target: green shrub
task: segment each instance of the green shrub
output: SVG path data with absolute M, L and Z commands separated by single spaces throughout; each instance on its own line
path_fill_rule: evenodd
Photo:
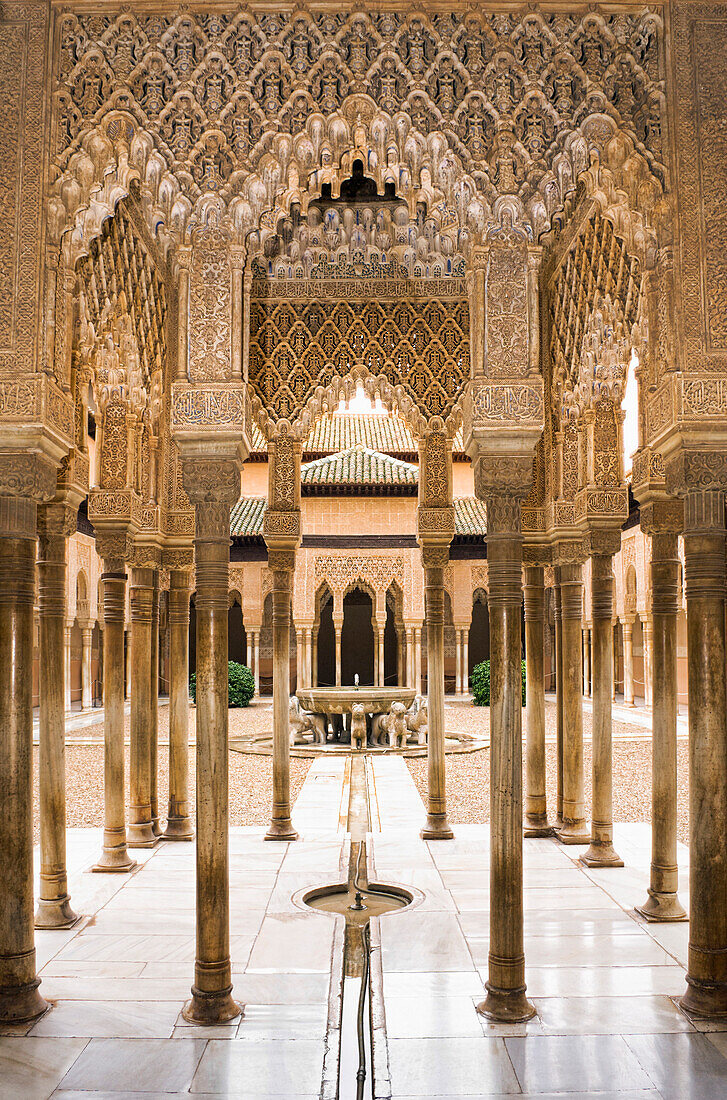
M 255 688 L 253 674 L 247 666 L 231 661 L 228 664 L 228 704 L 230 708 L 247 707 L 254 694 Z M 196 703 L 196 674 L 191 674 L 189 688 L 192 700 Z
M 470 679 L 470 684 L 472 692 L 474 705 L 481 706 L 490 706 L 490 660 L 485 660 L 474 667 Z M 524 659 L 521 663 L 522 677 L 522 704 L 524 707 L 526 700 L 526 664 Z

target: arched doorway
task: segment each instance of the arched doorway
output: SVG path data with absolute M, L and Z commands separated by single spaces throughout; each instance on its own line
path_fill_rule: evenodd
M 231 602 L 228 612 L 228 660 L 243 664 L 248 664 L 247 655 L 247 638 L 244 624 L 240 594 L 233 591 L 230 595 Z
M 489 613 L 487 599 L 487 593 L 481 589 L 477 589 L 473 596 L 472 618 L 469 633 L 468 660 L 468 667 L 467 672 L 469 676 L 475 666 L 490 657 L 490 646 Z
M 317 645 L 318 649 L 317 660 L 317 685 L 324 686 L 335 686 L 335 631 L 333 619 L 333 597 L 328 589 L 324 588 L 318 596 L 319 618 Z
M 343 686 L 354 684 L 354 676 L 358 674 L 360 684 L 374 685 L 374 635 L 372 622 L 373 612 L 373 602 L 370 593 L 356 586 L 343 597 L 343 622 L 341 638 L 341 677 Z

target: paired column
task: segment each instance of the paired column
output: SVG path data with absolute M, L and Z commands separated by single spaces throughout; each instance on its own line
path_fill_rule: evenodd
M 562 825 L 556 829 L 556 835 L 565 844 L 587 844 L 590 838 L 585 817 L 584 796 L 583 732 L 581 678 L 582 673 L 581 660 L 582 577 L 580 564 L 569 563 L 560 565 L 561 658 L 562 670 L 562 702 L 563 724 L 562 755 L 563 768 L 562 783 Z
M 66 575 L 67 533 L 75 528 L 75 512 L 62 504 L 40 505 L 38 512 L 39 534 L 38 584 L 40 657 L 39 664 L 39 783 L 40 805 L 40 871 L 39 894 L 34 923 L 39 928 L 70 928 L 80 919 L 71 907 L 67 884 L 66 843 L 64 670 L 64 626 L 66 607 Z
M 91 708 L 93 704 L 92 691 L 92 648 L 93 630 L 92 626 L 86 625 L 82 627 L 82 658 L 81 669 L 82 691 L 82 708 L 87 709 Z
M 560 572 L 560 567 L 556 567 L 554 571 L 555 579 L 553 596 L 555 635 L 556 723 L 556 816 L 554 828 L 556 831 L 563 826 L 563 670 L 562 643 L 562 618 Z
M 527 998 L 524 971 L 522 791 L 522 735 L 521 660 L 522 554 L 521 507 L 519 496 L 487 496 L 487 551 L 488 557 L 491 665 L 490 701 L 491 753 L 490 816 L 490 939 L 488 964 L 487 999 L 477 1007 L 480 1013 L 496 1021 L 525 1021 L 536 1014 Z
M 160 608 L 159 571 L 154 568 L 152 582 L 151 642 L 150 681 L 150 794 L 152 827 L 155 837 L 159 838 L 163 833 L 160 823 L 158 801 L 158 707 L 159 685 L 159 620 Z
M 170 570 L 168 618 L 170 684 L 169 691 L 169 794 L 165 839 L 185 841 L 192 840 L 194 833 L 189 812 L 188 790 L 189 778 L 189 583 L 188 574 L 182 570 Z
M 624 619 L 622 625 L 624 660 L 624 705 L 628 707 L 634 707 L 633 645 L 633 619 Z
M 130 779 L 130 797 L 128 843 L 130 847 L 149 848 L 158 843 L 152 820 L 152 778 L 151 774 L 152 752 L 152 718 L 151 689 L 153 590 L 153 569 L 133 567 L 132 572 L 130 599 L 132 634 L 131 664 Z
M 273 575 L 272 601 L 273 606 L 273 809 L 271 822 L 265 840 L 294 840 L 299 837 L 291 821 L 290 787 L 290 763 L 289 708 L 290 684 L 289 657 L 291 605 L 291 580 L 295 566 L 295 551 L 268 550 L 269 567 Z M 337 683 L 340 683 L 340 632 L 337 628 Z
M 542 566 L 530 566 L 525 569 L 524 602 L 526 662 L 526 784 L 525 807 L 525 837 L 551 836 L 552 830 L 547 819 L 546 785 L 545 725 L 544 656 L 544 571 Z
M 0 815 L 0 856 L 3 880 L 3 904 L 0 908 L 0 1021 L 7 1023 L 30 1021 L 43 1014 L 48 1007 L 38 990 L 33 922 L 32 713 L 33 612 L 35 589 L 36 502 L 28 498 L 0 495 L 0 713 L 4 717 L 0 741 L 0 788 L 3 794 L 3 811 Z
M 334 616 L 335 648 L 335 686 L 341 686 L 341 636 L 343 623 L 343 619 Z
M 72 620 L 65 620 L 64 625 L 64 651 L 63 656 L 64 670 L 64 707 L 66 712 L 70 713 L 72 709 L 72 634 L 73 624 Z
M 645 615 L 642 627 L 643 651 L 644 679 L 644 694 L 646 706 L 652 706 L 653 702 L 653 694 L 652 689 L 653 679 L 652 674 L 653 652 L 653 620 L 652 615 Z
M 449 557 L 448 548 L 425 546 L 421 547 L 425 576 L 425 607 L 427 631 L 428 680 L 428 792 L 427 821 L 421 832 L 422 839 L 452 839 L 454 835 L 447 820 L 446 801 L 444 704 L 444 569 Z
M 649 921 L 686 921 L 686 913 L 678 897 L 677 827 L 677 623 L 679 584 L 679 564 L 676 532 L 649 530 L 642 509 L 642 528 L 651 534 L 651 583 L 654 638 L 653 657 L 652 776 L 652 853 L 648 899 L 636 910 Z M 624 624 L 624 647 L 626 652 L 626 624 Z
M 196 625 L 197 688 L 196 693 L 197 842 L 196 847 L 196 949 L 195 976 L 191 999 L 182 1011 L 186 1020 L 199 1024 L 219 1024 L 239 1016 L 241 1008 L 232 998 L 231 962 L 230 957 L 228 736 L 228 644 L 229 504 L 222 502 L 195 503 Z
M 727 1014 L 727 766 L 727 700 L 725 694 L 725 559 L 724 493 L 720 491 L 689 491 L 686 495 L 684 513 L 685 578 L 686 582 L 689 694 L 690 878 L 690 933 L 687 976 L 688 988 L 680 1003 L 688 1011 L 707 1016 Z
M 103 664 L 104 746 L 104 821 L 103 848 L 99 861 L 92 869 L 97 872 L 129 872 L 137 865 L 128 855 L 125 816 L 124 714 L 125 702 L 124 655 L 126 584 L 125 560 L 119 554 L 117 543 L 126 543 L 126 536 L 97 538 L 97 549 L 103 560 L 104 571 L 101 578 L 103 593 L 103 645 L 104 649 Z
M 591 587 L 593 655 L 593 723 L 592 756 L 592 814 L 590 846 L 580 859 L 586 866 L 623 867 L 623 861 L 613 848 L 612 793 L 612 706 L 611 685 L 613 661 L 613 639 L 612 616 L 613 592 L 612 553 L 595 553 L 591 559 Z M 620 546 L 620 531 L 613 533 Z

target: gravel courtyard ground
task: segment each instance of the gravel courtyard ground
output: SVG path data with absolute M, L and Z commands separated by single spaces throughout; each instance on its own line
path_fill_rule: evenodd
M 644 730 L 614 721 L 614 820 L 628 822 L 651 821 L 651 743 L 644 739 Z M 90 744 L 67 744 L 66 752 L 68 827 L 103 825 L 103 726 L 96 726 L 71 733 L 71 738 L 91 738 Z M 230 824 L 264 826 L 269 820 L 272 783 L 272 758 L 230 752 Z M 489 751 L 447 756 L 447 783 L 449 815 L 453 824 L 487 821 L 489 817 Z M 248 708 L 229 711 L 230 738 L 271 731 L 272 716 L 270 699 L 257 700 Z M 489 726 L 489 710 L 458 702 L 446 706 L 447 728 L 463 733 L 482 734 Z M 678 834 L 680 840 L 688 844 L 687 742 L 678 741 Z M 168 796 L 168 746 L 159 744 L 159 805 L 164 814 Z M 291 758 L 291 797 L 295 801 L 312 762 L 308 759 Z M 546 744 L 547 789 L 550 813 L 555 808 L 555 743 Z M 586 809 L 590 806 L 591 789 L 590 714 L 584 713 Z M 406 760 L 413 778 L 422 796 L 426 796 L 427 770 L 426 758 Z M 38 751 L 34 749 L 34 838 L 38 840 L 38 796 L 37 787 Z M 546 703 L 546 737 L 555 737 L 555 707 L 551 702 Z M 168 740 L 168 706 L 159 709 L 159 741 Z M 190 747 L 190 802 L 194 806 L 194 748 Z M 195 710 L 190 707 L 190 734 L 194 733 Z M 126 752 L 127 795 L 129 767 L 128 746 Z M 130 731 L 127 715 L 126 736 Z

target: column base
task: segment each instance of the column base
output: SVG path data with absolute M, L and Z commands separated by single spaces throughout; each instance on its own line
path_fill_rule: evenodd
M 167 820 L 167 827 L 163 835 L 163 840 L 178 841 L 192 841 L 194 838 L 194 830 L 190 817 L 169 817 Z
M 21 986 L 0 988 L 0 1023 L 10 1024 L 31 1022 L 44 1015 L 50 1006 L 40 994 L 38 988 L 41 980 L 36 978 L 33 982 Z
M 679 900 L 677 893 L 660 893 L 649 888 L 647 892 L 649 896 L 643 906 L 636 906 L 634 911 L 641 915 L 644 919 L 650 922 L 683 922 L 689 919 L 686 911 Z
M 190 1023 L 202 1026 L 211 1026 L 228 1022 L 236 1017 L 244 1014 L 244 1006 L 236 1002 L 231 996 L 232 985 L 223 990 L 214 992 L 205 992 L 200 990 L 195 986 L 191 987 L 192 997 L 185 1005 L 182 1011 L 183 1018 Z
M 299 839 L 299 835 L 293 826 L 291 818 L 273 819 L 264 838 L 267 841 L 294 841 Z
M 568 822 L 564 821 L 562 825 L 554 828 L 554 835 L 563 845 L 575 845 L 590 844 L 591 834 L 585 819 L 581 819 L 576 821 Z
M 601 844 L 592 841 L 587 851 L 579 857 L 579 862 L 589 867 L 624 867 L 624 862 L 615 850 L 611 843 Z
M 486 999 L 478 1005 L 476 1010 L 478 1014 L 494 1022 L 515 1023 L 528 1021 L 536 1015 L 536 1009 L 528 1000 L 526 996 L 526 986 L 516 990 L 501 990 L 492 988 L 489 983 L 486 983 L 487 995 Z
M 528 838 L 549 837 L 553 835 L 553 828 L 548 822 L 546 812 L 540 813 L 532 813 L 526 814 L 523 823 L 524 837 Z
M 104 845 L 100 859 L 90 870 L 95 873 L 127 873 L 133 871 L 137 866 L 137 862 L 129 856 L 126 845 L 125 840 L 123 844 L 111 846 Z
M 727 1017 L 727 982 L 713 982 L 692 978 L 687 975 L 687 990 L 680 1000 L 680 1007 L 687 1013 L 700 1017 Z
M 446 814 L 438 814 L 428 813 L 425 826 L 421 829 L 420 834 L 421 839 L 426 840 L 449 840 L 454 839 L 454 834 L 447 820 Z
M 143 824 L 136 823 L 127 825 L 127 846 L 133 848 L 154 848 L 158 842 L 158 838 L 154 833 L 151 821 Z
M 74 927 L 82 918 L 72 910 L 70 903 L 70 898 L 67 894 L 64 898 L 50 900 L 42 898 L 38 899 L 34 922 L 35 929 L 65 929 Z
M 164 834 L 164 830 L 162 830 L 159 817 L 152 817 L 152 831 L 154 835 L 157 839 L 161 838 Z

